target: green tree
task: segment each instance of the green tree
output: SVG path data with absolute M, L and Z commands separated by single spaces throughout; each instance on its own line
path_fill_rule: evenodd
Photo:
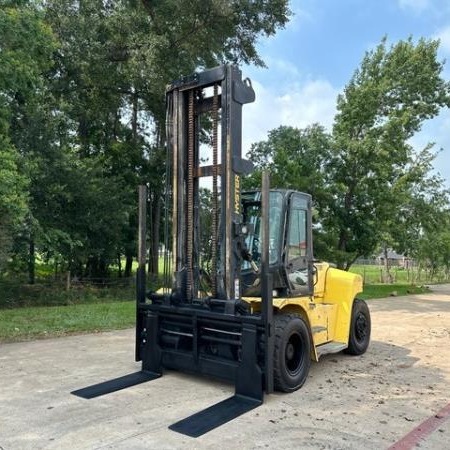
M 4 268 L 7 261 L 10 256 L 13 240 L 13 236 L 24 219 L 27 211 L 27 194 L 26 196 L 27 181 L 25 177 L 21 175 L 17 167 L 18 155 L 16 150 L 8 141 L 6 137 L 0 134 L 0 272 Z
M 447 207 L 449 202 L 448 191 L 443 188 L 443 180 L 433 172 L 433 163 L 435 156 L 431 143 L 421 151 L 416 153 L 409 163 L 404 175 L 398 178 L 392 189 L 392 205 L 395 209 L 395 213 L 388 217 L 382 226 L 383 232 L 383 246 L 391 248 L 409 256 L 416 256 L 420 239 L 423 233 L 434 232 L 445 226 L 445 222 L 443 213 Z
M 260 187 L 261 183 L 261 171 L 264 169 L 269 171 L 271 179 L 271 187 L 293 189 L 311 194 L 313 199 L 313 219 L 316 224 L 314 228 L 314 254 L 316 258 L 329 259 L 332 255 L 331 249 L 333 244 L 329 234 L 323 227 L 323 218 L 327 216 L 333 201 L 329 178 L 325 170 L 327 163 L 331 157 L 332 137 L 322 126 L 315 124 L 300 130 L 293 127 L 282 126 L 269 132 L 267 140 L 256 143 L 252 145 L 249 155 L 250 160 L 254 163 L 256 168 L 255 172 L 244 180 L 244 187 L 248 189 Z
M 448 211 L 447 212 L 446 228 L 441 230 L 440 234 L 441 252 L 441 262 L 444 269 L 445 280 L 448 281 L 450 277 L 450 230 L 449 232 L 450 224 L 450 219 Z
M 63 152 L 71 149 L 71 154 L 83 167 L 85 158 L 102 163 L 102 176 L 105 181 L 114 180 L 114 185 L 123 189 L 123 203 L 116 203 L 113 212 L 107 210 L 112 204 L 99 198 L 96 207 L 119 224 L 126 215 L 129 219 L 118 248 L 116 239 L 109 239 L 110 247 L 120 253 L 125 252 L 127 259 L 125 272 L 129 274 L 135 249 L 136 222 L 132 213 L 136 204 L 135 189 L 138 184 L 150 181 L 150 212 L 152 228 L 152 245 L 151 270 L 157 272 L 157 253 L 160 236 L 159 229 L 165 170 L 165 85 L 170 81 L 200 68 L 228 61 L 262 64 L 254 46 L 261 35 L 271 35 L 288 21 L 289 11 L 285 0 L 265 2 L 225 2 L 217 0 L 186 2 L 180 0 L 155 2 L 131 0 L 108 2 L 97 0 L 49 0 L 45 5 L 46 18 L 59 39 L 60 45 L 55 55 L 55 68 L 49 78 L 51 89 L 57 103 L 56 109 L 63 117 L 63 128 L 59 134 L 60 147 Z M 87 210 L 78 212 L 80 221 Z M 44 194 L 37 204 L 42 205 L 45 200 Z M 111 254 L 110 249 L 105 248 L 102 254 Z
M 337 112 L 331 137 L 318 124 L 302 130 L 289 127 L 280 127 L 270 132 L 267 140 L 252 145 L 250 156 L 258 171 L 245 181 L 248 188 L 259 184 L 261 167 L 271 171 L 272 186 L 296 189 L 312 194 L 315 208 L 315 256 L 336 262 L 339 267 L 348 269 L 359 256 L 369 256 L 379 247 L 396 249 L 410 255 L 419 252 L 420 236 L 437 222 L 448 200 L 442 179 L 432 172 L 435 155 L 430 144 L 417 152 L 408 141 L 420 128 L 424 120 L 434 117 L 440 109 L 450 103 L 450 84 L 441 78 L 442 64 L 437 61 L 437 42 L 421 40 L 415 45 L 410 38 L 387 48 L 385 39 L 374 51 L 367 54 L 337 102 Z
M 298 190 L 310 193 L 313 197 L 315 204 L 319 207 L 323 204 L 326 197 L 326 185 L 324 167 L 330 153 L 331 145 L 331 136 L 327 134 L 322 126 L 315 124 L 304 129 L 299 129 L 292 127 L 282 126 L 269 132 L 267 140 L 253 144 L 250 151 L 249 157 L 256 167 L 255 173 L 245 181 L 247 184 L 260 185 L 261 170 L 266 169 L 271 173 L 271 186 Z
M 36 135 L 31 136 L 32 121 L 30 120 L 43 97 L 45 89 L 45 80 L 44 75 L 50 66 L 52 53 L 55 43 L 51 30 L 44 22 L 42 15 L 33 2 L 11 0 L 4 3 L 0 11 L 0 148 L 0 242 L 1 249 L 0 270 L 5 260 L 9 256 L 13 237 L 23 225 L 27 214 L 28 192 L 28 180 L 26 152 L 36 145 Z
M 435 117 L 441 108 L 450 105 L 450 84 L 442 78 L 443 63 L 437 60 L 438 41 L 421 39 L 415 44 L 412 39 L 400 41 L 388 48 L 385 38 L 375 50 L 367 53 L 358 69 L 338 99 L 336 115 L 333 130 L 334 145 L 332 155 L 326 169 L 335 200 L 323 222 L 324 227 L 334 235 L 334 258 L 340 267 L 347 268 L 360 256 L 371 254 L 380 240 L 385 224 L 396 217 L 400 207 L 399 200 L 413 190 L 410 183 L 403 184 L 402 180 L 408 179 L 414 171 L 413 160 L 418 156 L 408 141 L 418 131 L 425 120 Z

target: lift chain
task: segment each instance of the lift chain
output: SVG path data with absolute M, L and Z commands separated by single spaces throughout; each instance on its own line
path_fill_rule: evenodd
M 189 90 L 188 105 L 188 147 L 187 176 L 187 234 L 186 238 L 187 252 L 187 271 L 186 294 L 187 301 L 192 301 L 193 297 L 193 251 L 194 203 L 194 161 L 195 139 L 194 135 L 195 131 L 194 108 L 194 89 Z
M 213 89 L 212 125 L 213 127 L 212 131 L 213 171 L 213 185 L 212 214 L 212 269 L 211 284 L 212 294 L 215 298 L 217 295 L 217 239 L 218 199 L 218 123 L 218 85 L 216 82 Z

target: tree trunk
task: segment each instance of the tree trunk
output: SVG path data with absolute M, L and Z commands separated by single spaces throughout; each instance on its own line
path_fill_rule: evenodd
M 337 248 L 340 252 L 346 252 L 347 250 L 348 237 L 346 229 L 341 229 L 339 233 L 339 239 L 338 243 Z M 345 195 L 344 202 L 344 207 L 345 211 L 350 211 L 352 207 L 354 187 L 355 186 L 349 185 L 347 189 L 348 189 Z M 348 270 L 352 263 L 347 261 L 339 260 L 341 261 L 337 261 L 337 266 L 339 269 Z
M 88 278 L 92 278 L 93 277 L 94 267 L 94 256 L 90 255 L 87 260 L 86 262 L 84 274 L 84 277 Z
M 392 284 L 392 276 L 390 272 L 390 268 L 388 256 L 388 249 L 386 245 L 385 245 L 383 249 L 384 257 L 385 278 L 384 282 L 387 283 Z
M 103 284 L 103 279 L 107 278 L 108 274 L 108 264 L 105 258 L 104 257 L 100 257 L 98 260 L 97 267 L 97 273 L 96 275 L 101 278 L 102 278 L 102 282 Z
M 149 234 L 150 242 L 149 248 L 150 252 L 148 266 L 148 273 L 155 278 L 159 275 L 159 251 L 162 216 L 162 201 L 165 191 L 164 183 L 160 183 L 150 182 Z M 165 181 L 164 170 L 166 162 L 165 157 L 165 146 L 164 119 L 157 120 L 155 133 L 156 135 L 157 147 L 153 156 L 153 167 L 157 172 L 153 175 Z
M 85 115 L 83 113 L 79 119 L 78 126 L 78 135 L 80 142 L 82 151 L 82 155 L 85 157 L 89 157 L 89 123 Z
M 132 96 L 132 119 L 131 123 L 132 131 L 132 137 L 134 145 L 136 145 L 137 141 L 137 137 L 138 109 L 138 96 L 136 92 L 134 92 Z
M 337 249 L 341 252 L 345 252 L 347 243 L 347 238 L 345 230 L 341 230 L 339 234 L 339 240 L 337 245 Z M 337 266 L 338 269 L 345 270 L 345 266 L 346 262 L 342 259 L 341 260 L 340 256 L 336 262 Z
M 122 265 L 121 256 L 119 252 L 117 255 L 118 270 L 118 274 L 119 278 L 122 278 Z
M 138 94 L 134 91 L 131 97 L 132 108 L 131 115 L 132 142 L 134 146 L 137 146 L 138 128 Z M 125 248 L 125 256 L 126 260 L 125 264 L 124 275 L 125 278 L 131 277 L 132 273 L 133 253 L 130 248 Z
M 148 271 L 150 275 L 158 276 L 159 256 L 160 233 L 161 211 L 161 202 L 159 193 L 155 193 L 155 194 L 151 200 L 151 224 L 150 251 L 148 267 Z
M 351 267 L 361 255 L 357 255 L 352 259 L 346 262 L 345 265 L 344 270 L 348 272 Z
M 28 268 L 28 272 L 29 284 L 35 284 L 35 246 L 34 239 L 31 235 L 29 243 L 29 249 Z
M 127 277 L 131 277 L 132 270 L 133 256 L 131 252 L 127 251 L 125 256 L 126 258 L 124 273 L 124 277 L 129 278 Z

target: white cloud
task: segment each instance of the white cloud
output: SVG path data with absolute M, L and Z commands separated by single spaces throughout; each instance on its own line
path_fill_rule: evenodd
M 301 74 L 297 66 L 293 63 L 285 59 L 279 58 L 274 58 L 270 56 L 265 56 L 264 60 L 269 70 L 270 70 L 276 73 L 283 74 L 283 77 L 293 78 L 294 79 L 298 79 Z
M 447 27 L 440 30 L 434 37 L 440 40 L 440 47 L 441 51 L 447 54 L 450 54 L 450 26 L 447 26 Z
M 291 2 L 291 4 L 289 5 L 292 12 L 293 13 L 286 27 L 292 31 L 296 31 L 300 29 L 304 22 L 313 22 L 313 16 L 309 12 L 304 9 L 296 2 Z
M 438 155 L 435 161 L 434 166 L 439 173 L 443 176 L 446 181 L 447 187 L 450 187 L 450 136 L 448 132 L 450 128 L 450 111 L 445 109 L 435 121 L 438 128 L 435 138 L 437 148 L 442 150 Z
M 294 82 L 286 84 L 282 92 L 279 88 L 280 84 L 276 85 L 263 85 L 254 79 L 252 84 L 256 94 L 256 102 L 243 106 L 243 155 L 249 150 L 252 143 L 267 139 L 267 135 L 269 131 L 282 125 L 286 125 L 303 128 L 314 123 L 320 123 L 330 131 L 336 111 L 336 100 L 340 90 L 333 87 L 329 81 L 320 79 L 306 81 L 302 83 Z M 441 174 L 446 181 L 446 185 L 450 188 L 450 135 L 448 131 L 450 127 L 450 110 L 443 110 L 438 117 L 425 123 L 422 130 L 410 140 L 411 144 L 417 149 L 421 149 L 429 142 L 435 142 L 435 150 L 444 149 L 438 155 L 434 163 L 435 170 Z
M 278 91 L 276 87 L 265 86 L 253 80 L 253 86 L 256 93 L 256 101 L 252 104 L 243 107 L 243 153 L 248 151 L 252 143 L 266 139 L 268 131 L 283 125 L 292 126 L 302 128 L 318 122 L 330 130 L 336 110 L 336 99 L 339 91 L 326 80 L 311 80 L 301 84 L 294 83 L 284 87 L 282 92 Z
M 416 13 L 420 13 L 427 9 L 431 6 L 431 0 L 399 0 L 399 4 L 402 9 L 408 9 L 412 10 Z
M 315 80 L 306 83 L 302 86 L 292 86 L 290 91 L 277 99 L 277 102 L 280 107 L 281 119 L 283 123 L 295 126 L 304 127 L 313 123 L 318 122 L 330 129 L 336 110 L 335 108 L 338 91 L 334 89 L 328 81 L 320 80 Z

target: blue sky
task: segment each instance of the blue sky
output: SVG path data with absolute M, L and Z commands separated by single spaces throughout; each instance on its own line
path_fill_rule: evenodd
M 412 36 L 415 40 L 421 37 L 441 39 L 439 54 L 441 60 L 448 59 L 443 76 L 450 81 L 450 0 L 291 0 L 290 7 L 294 15 L 289 24 L 274 37 L 262 39 L 258 47 L 260 54 L 269 68 L 243 67 L 243 75 L 251 78 L 256 92 L 256 103 L 244 106 L 244 121 L 243 140 L 244 150 L 248 150 L 250 143 L 265 139 L 269 130 L 283 124 L 302 127 L 318 121 L 330 130 L 335 112 L 336 99 L 360 63 L 366 51 L 371 50 L 386 36 L 391 43 Z M 425 123 L 421 132 L 412 139 L 411 143 L 418 149 L 430 142 L 435 142 L 435 150 L 442 149 L 435 162 L 435 168 L 443 176 L 450 188 L 450 111 L 443 109 L 438 117 Z

